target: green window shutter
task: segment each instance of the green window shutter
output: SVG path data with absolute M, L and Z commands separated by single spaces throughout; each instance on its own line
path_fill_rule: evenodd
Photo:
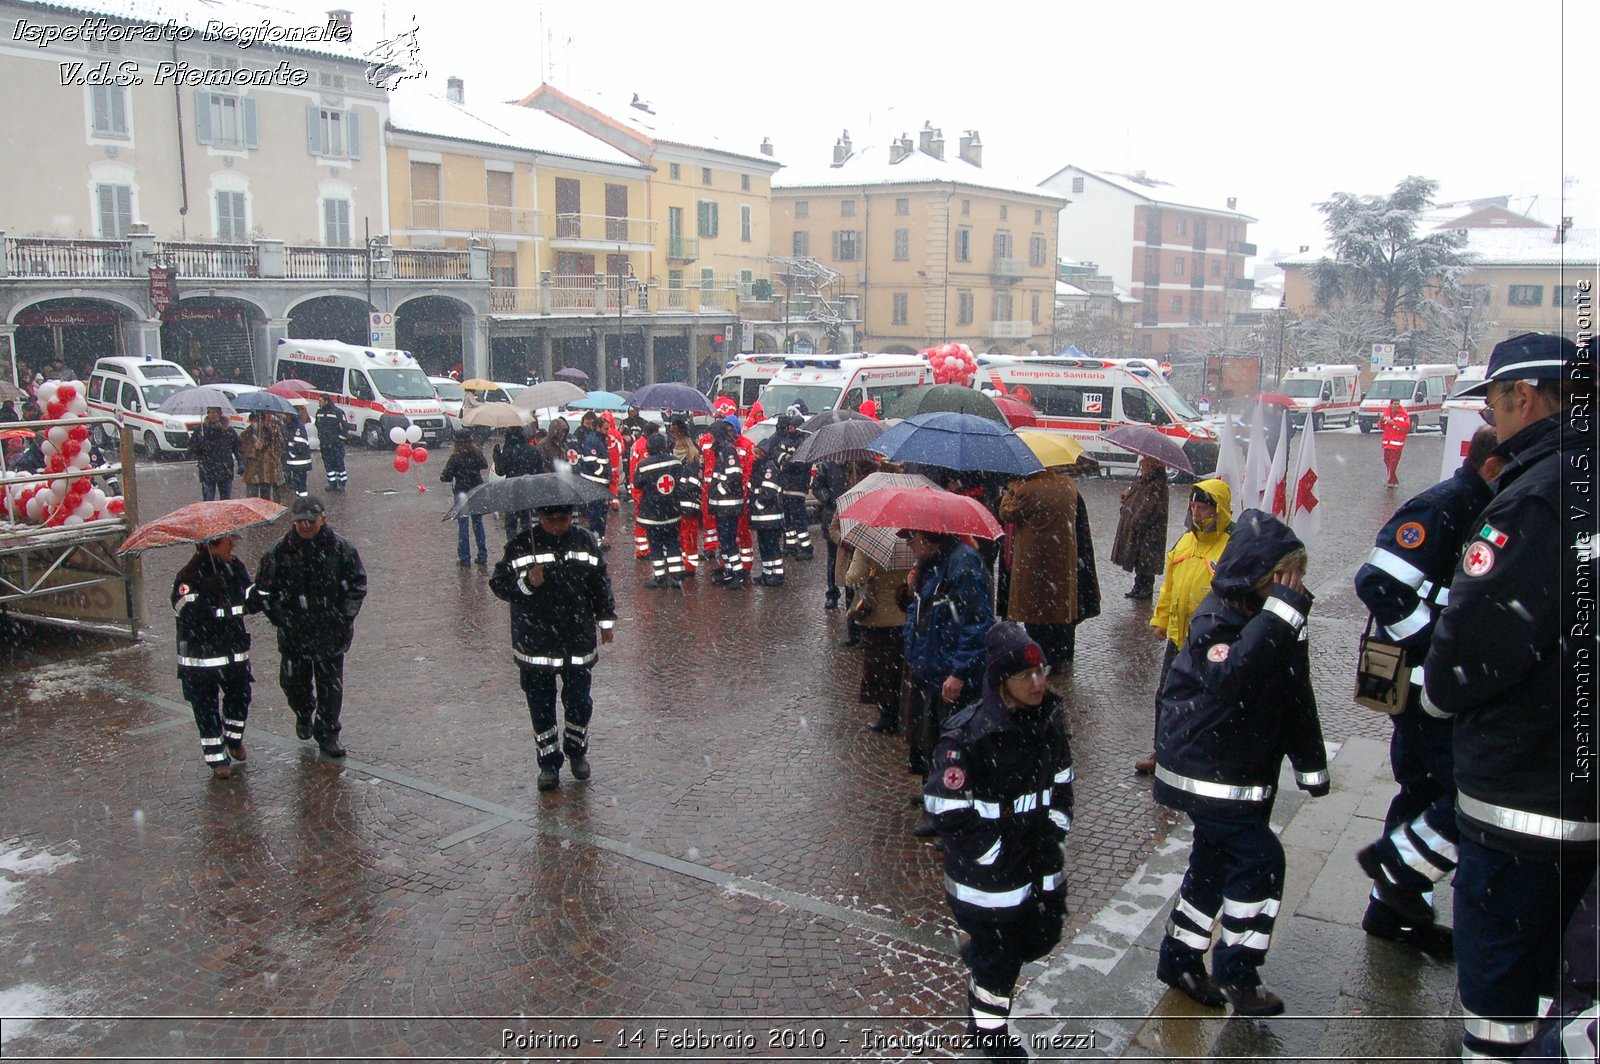
M 244 97 L 242 101 L 242 118 L 244 146 L 251 149 L 259 148 L 256 103 L 253 97 Z
M 195 95 L 196 127 L 196 138 L 198 143 L 208 145 L 214 142 L 211 118 L 211 93 L 203 90 L 196 90 Z
M 360 124 L 358 112 L 350 111 L 346 113 L 346 132 L 348 156 L 351 160 L 359 160 L 361 156 L 360 141 Z
M 308 152 L 315 157 L 325 154 L 322 142 L 320 118 L 320 108 L 309 104 L 306 108 L 307 124 L 307 138 Z

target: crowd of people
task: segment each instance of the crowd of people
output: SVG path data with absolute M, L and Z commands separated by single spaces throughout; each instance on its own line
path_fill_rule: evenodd
M 491 456 L 495 472 L 513 477 L 570 466 L 594 488 L 590 504 L 553 503 L 506 515 L 507 540 L 488 585 L 510 609 L 513 653 L 533 728 L 540 791 L 559 788 L 561 769 L 588 780 L 592 671 L 618 620 L 606 554 L 624 482 L 633 498 L 635 555 L 651 560 L 645 589 L 683 587 L 706 562 L 713 581 L 729 589 L 783 583 L 786 562 L 814 558 L 806 494 L 817 497 L 830 554 L 827 605 L 847 607 L 851 642 L 863 644 L 860 695 L 874 732 L 902 735 L 927 818 L 915 831 L 942 846 L 947 902 L 964 935 L 970 1035 L 991 1059 L 1027 1059 L 1008 1022 L 1017 973 L 1058 943 L 1066 909 L 1062 842 L 1073 823 L 1075 774 L 1061 704 L 1046 680 L 1073 659 L 1075 627 L 1099 614 L 1100 595 L 1087 512 L 1072 474 L 1056 468 L 1015 479 L 920 471 L 985 503 L 1007 531 L 999 544 L 908 526 L 898 564 L 887 564 L 839 537 L 838 498 L 884 464 L 795 462 L 801 417 L 789 412 L 768 439 L 751 441 L 735 416 L 717 418 L 703 435 L 679 416 L 659 425 L 586 414 L 576 431 L 509 429 Z M 1561 936 L 1593 929 L 1597 817 L 1585 738 L 1564 725 L 1563 690 L 1586 654 L 1592 669 L 1592 510 L 1561 506 L 1562 478 L 1593 470 L 1592 360 L 1568 341 L 1529 333 L 1496 346 L 1483 385 L 1489 424 L 1470 444 L 1460 473 L 1404 504 L 1384 528 L 1355 585 L 1377 632 L 1404 648 L 1408 688 L 1395 721 L 1393 764 L 1399 787 L 1380 838 L 1359 855 L 1373 885 L 1363 926 L 1370 935 L 1458 961 L 1466 1059 L 1511 1060 L 1538 1039 L 1570 1037 L 1593 1011 L 1594 964 L 1562 963 Z M 1128 598 L 1155 600 L 1149 625 L 1165 646 L 1156 687 L 1153 753 L 1133 767 L 1152 778 L 1154 799 L 1193 822 L 1189 864 L 1167 920 L 1155 976 L 1203 1006 L 1266 1017 L 1286 1008 L 1261 980 L 1283 893 L 1286 856 L 1269 822 L 1285 757 L 1298 786 L 1317 798 L 1332 787 L 1310 674 L 1308 551 L 1284 522 L 1251 507 L 1234 514 L 1233 488 L 1218 477 L 1189 486 L 1183 533 L 1165 553 L 1167 477 L 1148 463 L 1123 495 L 1112 561 L 1134 575 Z M 318 498 L 296 500 L 293 527 L 263 558 L 253 585 L 228 536 L 201 545 L 174 582 L 180 672 L 214 776 L 243 760 L 249 689 L 247 613 L 264 611 L 279 631 L 281 684 L 301 735 L 339 757 L 341 666 L 366 589 L 358 552 L 330 529 Z M 440 477 L 464 500 L 492 465 L 474 442 L 459 441 Z M 195 436 L 215 435 L 212 489 L 250 455 L 243 438 L 229 445 L 210 421 Z M 458 562 L 488 564 L 484 528 L 462 517 Z M 1432 886 L 1455 872 L 1454 936 L 1435 921 Z M 1541 1025 L 1539 995 L 1558 1000 L 1558 1011 Z

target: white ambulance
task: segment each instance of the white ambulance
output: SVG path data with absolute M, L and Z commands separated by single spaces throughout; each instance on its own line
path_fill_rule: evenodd
M 1309 415 L 1315 430 L 1322 430 L 1329 422 L 1337 422 L 1346 427 L 1355 423 L 1360 402 L 1359 389 L 1360 368 L 1353 364 L 1324 365 L 1316 364 L 1292 369 L 1284 374 L 1278 390 L 1295 401 L 1295 407 L 1288 412 L 1292 426 L 1302 426 Z
M 425 373 L 407 351 L 363 347 L 330 340 L 280 339 L 274 371 L 275 380 L 300 379 L 311 385 L 316 396 L 328 394 L 343 413 L 346 422 L 368 447 L 389 446 L 388 431 L 395 425 L 414 425 L 422 429 L 424 441 L 431 446 L 447 442 L 451 436 L 445 411 Z
M 765 416 L 770 418 L 782 413 L 791 406 L 799 405 L 809 416 L 833 409 L 856 410 L 869 398 L 875 401 L 879 416 L 883 417 L 891 404 L 904 393 L 921 385 L 933 383 L 932 369 L 928 361 L 920 356 L 864 353 L 821 355 L 790 355 L 760 392 L 759 397 Z
M 774 378 L 790 356 L 779 354 L 750 354 L 742 353 L 734 356 L 724 371 L 713 380 L 708 395 L 714 399 L 719 395 L 727 395 L 737 403 L 739 417 L 743 418 L 758 397 L 761 389 Z
M 1441 433 L 1449 434 L 1448 426 L 1451 419 L 1457 416 L 1465 416 L 1470 418 L 1475 429 L 1481 421 L 1481 413 L 1486 407 L 1486 400 L 1480 396 L 1464 398 L 1454 398 L 1447 396 L 1443 403 L 1440 418 Z M 1486 364 L 1462 368 L 1456 379 L 1452 394 L 1470 384 L 1480 383 L 1486 378 L 1487 368 Z
M 90 375 L 86 402 L 92 413 L 113 416 L 120 424 L 129 429 L 147 457 L 154 458 L 163 454 L 186 453 L 191 431 L 203 421 L 203 415 L 183 416 L 164 414 L 158 408 L 165 400 L 178 391 L 196 386 L 195 381 L 183 367 L 172 361 L 126 356 L 117 356 L 98 359 Z M 98 427 L 102 442 L 109 445 L 112 441 L 110 431 L 103 425 Z
M 1410 417 L 1413 431 L 1427 425 L 1440 426 L 1443 403 L 1453 390 L 1459 371 L 1453 364 L 1428 364 L 1422 365 L 1398 366 L 1381 370 L 1374 378 L 1360 406 L 1358 420 L 1362 433 L 1374 431 L 1382 414 L 1397 398 Z
M 1217 435 L 1194 409 L 1148 361 L 1061 357 L 980 355 L 974 386 L 996 390 L 1030 403 L 1037 412 L 1037 428 L 1063 433 L 1079 441 L 1105 471 L 1133 471 L 1140 457 L 1100 438 L 1101 434 L 1122 425 L 1149 424 L 1181 446 L 1198 476 L 1215 471 L 1219 448 Z

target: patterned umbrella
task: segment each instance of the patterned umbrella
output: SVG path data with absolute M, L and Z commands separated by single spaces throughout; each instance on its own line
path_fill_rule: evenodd
M 232 415 L 237 409 L 225 394 L 213 387 L 202 386 L 182 389 L 169 396 L 157 409 L 162 413 L 179 416 L 205 414 L 208 408 L 219 407 L 224 415 Z
M 843 543 L 860 551 L 885 570 L 905 570 L 913 568 L 917 562 L 907 539 L 900 537 L 897 530 L 876 527 L 851 520 L 849 531 L 842 532 L 841 539 Z M 841 530 L 846 522 L 841 520 Z
M 275 502 L 257 498 L 205 501 L 188 504 L 160 518 L 138 526 L 116 550 L 117 555 L 135 553 L 167 546 L 200 543 L 274 521 L 287 512 L 287 508 Z
M 808 465 L 826 461 L 838 462 L 875 459 L 880 456 L 869 447 L 887 429 L 883 424 L 869 420 L 842 420 L 821 427 L 797 448 L 791 460 Z
M 996 540 L 1005 533 L 992 514 L 977 500 L 937 488 L 913 488 L 889 488 L 874 492 L 840 512 L 841 521 L 846 518 L 882 528 L 916 530 L 951 535 L 967 535 Z
M 521 410 L 529 411 L 553 407 L 560 407 L 575 400 L 582 399 L 586 393 L 583 389 L 568 381 L 549 381 L 527 387 L 516 395 L 512 404 Z
M 669 410 L 677 412 L 700 412 L 709 413 L 713 410 L 711 400 L 698 390 L 684 383 L 665 382 L 645 385 L 627 396 L 630 405 L 642 409 Z
M 1000 422 L 970 414 L 943 411 L 916 415 L 894 426 L 873 442 L 872 449 L 897 462 L 909 462 L 959 471 L 980 471 L 1026 476 L 1041 470 L 1043 466 L 1013 431 Z

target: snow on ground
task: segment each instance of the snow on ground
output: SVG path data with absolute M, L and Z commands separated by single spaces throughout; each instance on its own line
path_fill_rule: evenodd
M 69 694 L 75 694 L 94 684 L 102 677 L 103 663 L 90 661 L 57 664 L 39 668 L 28 674 L 30 700 L 36 702 L 48 702 Z

